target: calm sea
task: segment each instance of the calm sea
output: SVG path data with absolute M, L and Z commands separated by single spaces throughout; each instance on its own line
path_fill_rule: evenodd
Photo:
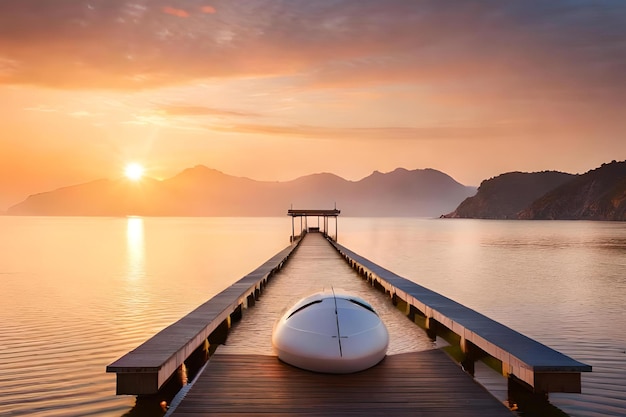
M 105 373 L 105 366 L 231 284 L 288 245 L 291 223 L 290 218 L 134 218 L 0 217 L 0 415 L 79 416 L 120 416 L 133 413 L 134 396 L 115 396 L 115 375 Z M 626 223 L 579 222 L 520 222 L 464 220 L 339 218 L 338 230 L 340 243 L 395 272 L 454 299 L 594 367 L 593 373 L 583 375 L 583 394 L 551 394 L 551 402 L 572 416 L 626 416 Z

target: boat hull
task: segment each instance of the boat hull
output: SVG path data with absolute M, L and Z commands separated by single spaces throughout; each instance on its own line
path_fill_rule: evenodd
M 374 366 L 385 357 L 389 340 L 388 332 L 384 324 L 374 310 L 364 299 L 347 294 L 330 290 L 314 294 L 299 301 L 282 316 L 275 326 L 272 337 L 272 344 L 280 360 L 297 367 L 317 372 L 334 373 L 348 373 L 357 372 Z

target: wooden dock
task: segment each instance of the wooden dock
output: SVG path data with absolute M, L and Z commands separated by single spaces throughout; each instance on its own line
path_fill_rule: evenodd
M 510 417 L 514 414 L 465 373 L 442 350 L 432 350 L 387 356 L 379 365 L 358 373 L 342 375 L 319 374 L 298 369 L 279 361 L 275 356 L 255 355 L 221 354 L 218 349 L 203 372 L 179 404 L 169 415 L 173 417 L 186 417 L 206 415 L 217 416 L 256 416 L 260 415 L 277 416 L 416 416 L 459 417 L 463 416 L 498 417 Z
M 274 415 L 347 416 L 351 415 L 438 416 L 511 416 L 509 409 L 484 389 L 443 351 L 433 348 L 423 330 L 413 324 L 397 309 L 393 307 L 387 295 L 376 291 L 354 271 L 319 233 L 311 233 L 306 236 L 285 267 L 273 277 L 262 297 L 249 312 L 244 312 L 244 318 L 232 328 L 224 346 L 220 346 L 179 404 L 173 404 L 173 410 L 167 415 L 183 417 L 205 415 L 219 416 Z M 301 370 L 281 362 L 273 354 L 271 343 L 272 326 L 285 308 L 283 304 L 289 293 L 293 294 L 294 300 L 328 286 L 340 287 L 365 297 L 381 315 L 390 330 L 390 345 L 387 356 L 379 365 L 362 372 L 346 375 L 328 375 Z
M 107 367 L 107 371 L 117 373 L 118 394 L 152 395 L 198 351 L 206 351 L 208 342 L 220 345 L 194 383 L 182 391 L 167 415 L 180 416 L 205 415 L 277 415 L 382 415 L 511 416 L 511 411 L 472 379 L 474 361 L 486 355 L 501 361 L 502 375 L 541 395 L 551 392 L 580 392 L 580 372 L 592 371 L 589 367 L 445 297 L 380 267 L 319 233 L 310 233 L 291 241 L 296 242 L 224 291 Z M 349 375 L 324 375 L 296 369 L 279 361 L 271 349 L 271 328 L 288 306 L 303 296 L 330 286 L 343 289 L 369 300 L 389 329 L 390 343 L 387 358 L 372 369 Z M 463 365 L 468 374 L 444 352 L 433 347 L 432 338 L 442 329 L 455 334 L 464 354 Z M 417 324 L 421 321 L 428 329 L 429 336 Z

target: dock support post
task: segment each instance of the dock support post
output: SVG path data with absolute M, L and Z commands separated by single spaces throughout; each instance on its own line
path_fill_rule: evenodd
M 398 297 L 396 293 L 393 293 L 391 297 L 392 301 L 392 304 L 405 315 L 409 316 L 411 311 L 409 303 L 408 303 L 403 299 L 399 297 Z
M 189 355 L 189 356 L 184 362 L 187 368 L 192 370 L 196 370 L 203 366 L 209 358 L 209 350 L 210 346 L 208 341 L 206 338 L 203 343 Z
M 430 317 L 426 317 L 425 322 L 426 331 L 428 336 L 432 341 L 436 340 L 439 324 L 434 318 Z
M 242 318 L 242 304 L 239 304 L 233 311 L 230 315 L 231 321 L 232 322 L 237 322 L 241 320 Z
M 189 381 L 188 380 L 188 371 L 185 362 L 183 362 L 179 367 L 176 372 L 177 378 L 177 382 L 181 388 L 186 385 Z
M 463 358 L 461 364 L 466 372 L 472 376 L 474 376 L 475 370 L 475 362 L 488 355 L 483 351 L 483 350 L 470 341 L 465 338 L 466 337 L 461 337 L 460 344 L 461 350 L 463 354 Z
M 222 321 L 218 327 L 209 335 L 208 340 L 211 345 L 220 344 L 224 344 L 227 338 L 228 333 L 229 329 L 229 319 L 227 319 Z
M 559 416 L 563 415 L 563 411 L 556 407 L 549 402 L 549 396 L 547 392 L 535 391 L 525 383 L 513 376 L 508 378 L 507 387 L 507 400 L 510 405 L 516 405 L 521 412 L 527 412 L 534 415 Z
M 249 294 L 246 299 L 247 301 L 247 307 L 252 307 L 255 305 L 256 299 L 255 294 L 253 293 L 251 294 Z
M 417 317 L 419 316 L 424 317 L 422 313 L 413 305 L 407 302 L 409 309 L 409 311 L 407 315 L 409 319 L 415 323 L 417 323 L 416 318 Z

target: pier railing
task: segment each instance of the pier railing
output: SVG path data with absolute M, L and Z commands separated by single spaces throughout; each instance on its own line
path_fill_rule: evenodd
M 107 372 L 117 374 L 116 394 L 144 395 L 155 394 L 190 357 L 199 350 L 208 348 L 208 341 L 215 340 L 219 344 L 224 339 L 231 322 L 240 319 L 244 305 L 252 305 L 258 298 L 265 285 L 274 273 L 281 269 L 298 245 L 294 243 L 275 255 L 259 267 L 194 310 L 178 321 L 167 327 L 139 346 L 106 367 Z
M 474 361 L 483 357 L 490 356 L 501 362 L 503 375 L 521 383 L 537 393 L 562 392 L 581 393 L 581 372 L 590 372 L 592 367 L 569 357 L 473 310 L 448 298 L 404 278 L 376 264 L 333 241 L 329 240 L 350 265 L 374 286 L 387 293 L 395 303 L 404 306 L 405 313 L 414 319 L 420 315 L 428 332 L 433 336 L 440 330 L 446 329 L 459 336 L 461 349 L 464 354 L 462 364 L 469 373 L 473 374 Z

